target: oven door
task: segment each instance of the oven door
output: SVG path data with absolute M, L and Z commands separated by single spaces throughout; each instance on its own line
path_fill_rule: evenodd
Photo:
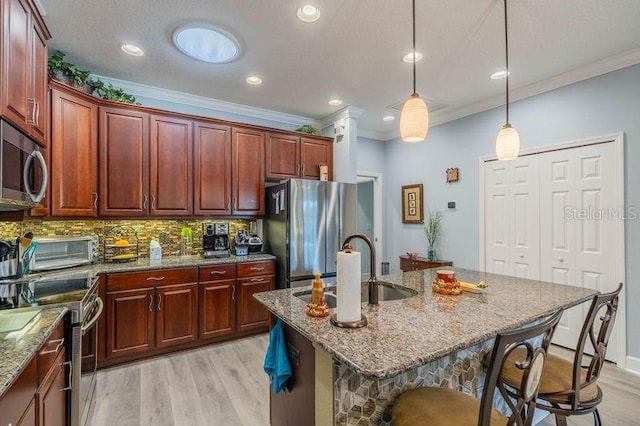
M 98 330 L 98 321 L 103 312 L 104 304 L 101 298 L 96 295 L 83 316 L 86 320 L 79 326 L 81 337 L 80 377 L 79 392 L 79 425 L 86 425 L 94 396 L 97 380 L 97 362 Z

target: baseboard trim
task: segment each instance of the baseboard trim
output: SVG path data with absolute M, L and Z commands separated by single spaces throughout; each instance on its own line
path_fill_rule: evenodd
M 640 376 L 640 358 L 631 356 L 627 356 L 626 359 L 626 364 L 625 366 L 627 371 Z

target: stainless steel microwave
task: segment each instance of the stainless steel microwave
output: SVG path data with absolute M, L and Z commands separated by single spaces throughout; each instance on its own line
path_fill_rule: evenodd
M 27 270 L 33 272 L 66 268 L 93 263 L 98 261 L 98 237 L 94 235 L 87 236 L 76 236 L 33 237 L 33 241 L 38 243 L 37 244 L 29 262 Z
M 40 201 L 44 198 L 47 186 L 48 174 L 46 163 L 38 145 L 31 139 L 4 120 L 0 120 L 0 129 L 2 141 L 0 148 L 0 211 L 10 211 L 25 210 L 40 206 Z

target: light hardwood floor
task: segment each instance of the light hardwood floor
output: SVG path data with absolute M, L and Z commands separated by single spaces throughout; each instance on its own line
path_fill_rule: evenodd
M 262 369 L 263 358 L 268 344 L 268 334 L 257 336 L 183 352 L 100 371 L 96 393 L 96 401 L 90 422 L 94 426 L 139 426 L 189 425 L 261 426 L 269 424 L 269 405 L 268 380 Z M 604 426 L 621 426 L 640 425 L 640 378 L 617 368 L 613 365 L 605 365 L 600 383 L 605 396 L 600 411 Z M 569 425 L 593 425 L 593 419 L 590 415 L 569 417 Z M 572 352 L 555 347 L 551 350 L 557 355 L 570 357 Z M 538 425 L 547 426 L 556 425 L 552 417 L 547 417 Z

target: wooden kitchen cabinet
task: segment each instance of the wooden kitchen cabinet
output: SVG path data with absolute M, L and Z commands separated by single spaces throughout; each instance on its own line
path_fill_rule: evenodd
M 1 110 L 4 117 L 43 146 L 47 147 L 47 119 L 48 111 L 46 91 L 47 83 L 47 41 L 51 36 L 34 3 L 28 0 L 3 0 L 2 5 L 2 70 L 0 79 L 1 103 Z
M 38 418 L 37 420 L 36 408 L 37 404 L 35 396 L 31 401 L 27 409 L 20 420 L 18 421 L 17 426 L 33 426 L 37 424 Z
M 265 163 L 266 173 L 266 178 L 276 180 L 299 177 L 301 169 L 300 162 L 300 137 L 294 135 L 275 133 L 267 133 L 266 142 L 266 159 Z
M 151 216 L 191 216 L 193 209 L 193 159 L 192 124 L 190 120 L 180 119 L 175 117 L 152 115 L 150 119 L 151 134 L 150 147 L 150 192 L 151 196 L 149 212 Z
M 2 397 L 0 400 L 0 425 L 19 424 L 21 419 L 26 419 L 33 415 L 29 413 L 37 390 L 37 364 L 36 359 L 34 356 L 22 372 Z M 21 424 L 36 424 L 22 421 Z
M 107 319 L 107 357 L 114 356 L 123 356 L 152 350 L 155 346 L 155 291 L 153 287 L 139 289 L 114 291 L 107 291 L 106 311 Z
M 203 122 L 194 122 L 194 215 L 225 216 L 231 215 L 232 187 L 231 165 L 232 161 L 231 127 Z
M 50 182 L 51 190 L 51 216 L 82 217 L 96 217 L 98 213 L 98 108 L 95 102 L 83 97 L 53 88 L 52 93 L 52 128 Z
M 271 290 L 275 288 L 275 275 L 259 275 L 246 277 L 242 277 L 238 271 L 237 288 L 237 332 L 244 332 L 256 330 L 268 330 L 270 316 L 268 311 L 253 297 L 254 293 L 262 292 Z M 242 266 L 250 265 L 250 263 Z
M 440 267 L 453 266 L 453 261 L 441 260 L 430 261 L 427 259 L 422 257 L 418 257 L 414 259 L 410 258 L 403 254 L 400 258 L 400 268 L 403 272 L 420 270 Z
M 37 394 L 38 406 L 38 426 L 65 426 L 67 423 L 67 394 L 68 394 L 66 382 L 68 374 L 67 373 L 69 367 L 65 362 L 65 353 L 63 350 L 56 360 L 54 365 L 50 370 L 39 389 Z
M 199 308 L 199 316 L 200 320 L 199 333 L 200 339 L 209 339 L 221 337 L 233 334 L 236 330 L 236 264 L 205 266 L 199 267 L 199 285 L 200 289 Z
M 195 341 L 198 337 L 198 283 L 194 283 L 163 286 L 156 288 L 156 347 L 161 348 Z
M 320 180 L 320 174 L 319 166 L 322 164 L 327 164 L 329 169 L 329 180 L 333 180 L 333 141 L 329 140 L 324 140 L 301 137 L 301 165 L 300 178 L 307 179 Z
M 232 130 L 232 215 L 236 216 L 255 216 L 264 215 L 265 207 L 265 176 L 264 172 L 265 150 L 265 136 L 264 132 L 247 128 L 235 127 Z
M 99 107 L 99 124 L 100 128 L 99 145 L 99 154 L 100 195 L 99 210 L 100 216 L 118 216 L 133 217 L 146 216 L 148 211 L 150 199 L 149 194 L 149 117 L 147 113 L 124 108 L 112 107 Z

